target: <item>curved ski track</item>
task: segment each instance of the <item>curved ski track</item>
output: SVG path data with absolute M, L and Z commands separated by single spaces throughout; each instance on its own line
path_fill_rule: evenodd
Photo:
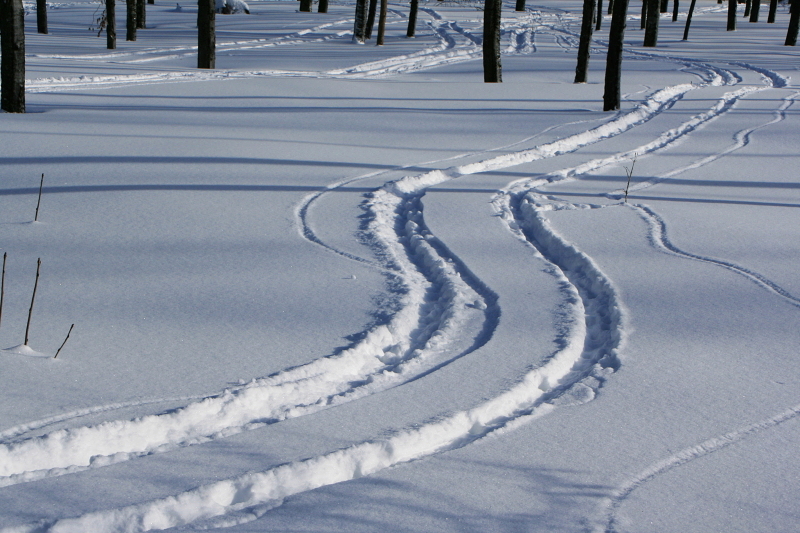
M 377 259 L 370 263 L 384 271 L 397 297 L 397 309 L 386 324 L 375 325 L 361 340 L 338 355 L 325 357 L 204 399 L 172 413 L 54 432 L 39 438 L 9 444 L 7 440 L 56 421 L 56 417 L 6 430 L 0 436 L 7 443 L 0 448 L 0 470 L 4 485 L 74 471 L 223 436 L 306 413 L 394 386 L 446 364 L 454 355 L 446 347 L 477 314 L 483 324 L 470 351 L 488 341 L 500 310 L 493 292 L 478 279 L 425 226 L 420 200 L 428 187 L 463 176 L 568 153 L 623 132 L 658 115 L 694 88 L 740 82 L 731 72 L 696 63 L 692 66 L 708 73 L 704 84 L 675 86 L 656 91 L 639 107 L 582 133 L 524 150 L 391 182 L 371 194 L 365 205 L 371 218 L 365 234 Z M 563 392 L 580 388 L 591 391 L 583 395 L 589 400 L 619 364 L 618 354 L 625 337 L 625 313 L 613 285 L 592 260 L 556 234 L 542 213 L 557 206 L 533 189 L 541 183 L 572 178 L 628 158 L 630 150 L 537 180 L 511 183 L 494 201 L 510 230 L 551 264 L 551 273 L 562 287 L 569 311 L 563 346 L 542 366 L 532 370 L 507 391 L 468 410 L 422 426 L 309 459 L 211 484 L 168 498 L 46 523 L 28 524 L 12 531 L 148 531 L 199 522 L 220 527 L 254 519 L 292 494 L 374 473 L 384 468 L 462 446 L 522 420 L 549 412 Z M 639 485 L 662 471 L 796 416 L 800 408 L 795 409 L 720 438 L 719 444 L 703 444 L 643 473 L 616 493 L 608 525 L 613 528 L 613 507 Z M 716 105 L 633 152 L 655 152 L 729 110 L 738 99 L 760 88 L 744 88 L 727 93 Z M 410 56 L 340 72 L 333 75 L 400 72 L 419 58 Z M 461 34 L 474 46 L 477 42 L 453 23 L 438 23 L 435 17 L 432 26 L 443 43 L 436 53 L 456 47 L 446 28 Z M 779 295 L 796 299 L 756 273 L 746 271 Z M 85 451 L 100 439 L 109 445 L 107 449 Z M 519 41 L 518 50 L 531 50 L 532 39 Z M 61 463 L 45 462 L 55 455 Z M 209 420 L 209 410 L 220 415 Z M 303 234 L 314 242 L 311 230 Z M 353 260 L 370 262 L 354 255 Z

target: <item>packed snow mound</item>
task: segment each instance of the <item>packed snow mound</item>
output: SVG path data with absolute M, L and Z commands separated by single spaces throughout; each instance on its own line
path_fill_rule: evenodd
M 216 13 L 225 14 L 230 14 L 241 13 L 250 14 L 250 12 L 248 4 L 242 0 L 215 0 L 215 7 Z

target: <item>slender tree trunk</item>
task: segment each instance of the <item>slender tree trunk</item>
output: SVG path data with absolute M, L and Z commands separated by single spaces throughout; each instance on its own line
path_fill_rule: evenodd
M 640 21 L 640 28 L 641 30 L 645 30 L 646 26 L 647 15 L 648 3 L 649 0 L 642 0 L 641 14 Z
M 672 21 L 675 22 L 678 20 L 679 10 L 679 0 L 674 0 L 673 4 L 673 8 Z
M 0 108 L 6 112 L 25 113 L 25 53 L 24 30 L 24 13 L 22 0 L 0 0 Z
M 612 15 L 613 13 L 613 8 L 614 0 L 608 0 L 608 4 L 607 13 L 608 15 Z
M 659 24 L 660 17 L 659 9 L 659 0 L 648 0 L 646 25 L 643 46 L 648 47 L 656 47 L 657 45 Z
M 767 23 L 774 23 L 775 21 L 777 8 L 778 4 L 778 0 L 770 0 L 770 4 Z
M 745 3 L 745 8 L 744 12 L 743 17 L 747 18 L 750 14 L 752 5 L 751 0 L 746 0 Z
M 111 50 L 116 49 L 116 0 L 105 0 L 106 16 L 107 49 Z
M 526 9 L 526 0 L 516 0 L 515 11 L 520 12 L 524 12 Z
M 790 0 L 790 21 L 786 39 L 785 41 L 785 45 L 790 46 L 795 46 L 797 41 L 798 33 L 798 29 L 800 26 L 800 0 Z
M 36 4 L 37 6 L 36 12 L 37 14 L 37 32 L 41 34 L 48 34 L 47 11 L 46 0 L 37 0 Z
M 207 69 L 215 69 L 215 0 L 198 0 L 198 16 L 197 20 L 198 34 L 198 68 Z
M 684 41 L 688 40 L 688 36 L 692 17 L 697 0 L 691 0 L 690 7 L 687 16 L 683 38 Z
M 136 41 L 136 31 L 137 27 L 136 22 L 137 0 L 126 0 L 126 41 Z
M 590 49 L 593 26 L 593 19 L 597 10 L 596 0 L 584 0 L 583 7 L 582 22 L 580 38 L 578 50 L 578 57 L 575 76 L 574 83 L 585 83 L 587 80 L 587 73 L 590 54 Z
M 415 36 L 415 31 L 417 19 L 418 8 L 419 0 L 411 0 L 408 28 L 407 31 L 407 37 L 411 38 Z
M 388 7 L 388 0 L 380 0 L 380 13 L 379 17 L 378 30 L 377 41 L 376 45 L 380 46 L 384 45 L 385 31 L 385 27 L 387 15 Z
M 485 4 L 484 15 L 483 54 L 484 82 L 489 83 L 502 82 L 502 72 L 500 43 L 501 31 L 501 14 L 502 0 L 486 0 Z
M 367 20 L 364 34 L 366 40 L 371 38 L 374 25 L 378 2 L 378 0 L 369 0 L 369 4 Z
M 328 12 L 329 2 L 328 0 L 319 0 L 318 7 L 318 13 L 326 13 Z
M 364 43 L 365 39 L 366 24 L 367 18 L 367 0 L 356 0 L 354 30 L 353 40 L 360 43 Z
M 628 0 L 614 0 L 614 9 L 610 29 L 605 76 L 604 98 L 604 111 L 615 110 L 619 109 L 621 104 L 621 65 L 628 4 Z
M 595 12 L 595 31 L 600 31 L 602 22 L 603 14 L 603 0 L 597 0 L 597 6 Z
M 736 13 L 738 5 L 736 0 L 728 0 L 728 12 L 727 27 L 727 31 L 736 31 Z
M 137 12 L 136 21 L 138 29 L 146 29 L 146 0 L 137 0 Z
M 659 9 L 660 13 L 667 13 L 669 5 L 668 7 L 669 0 L 660 0 L 660 5 Z
M 311 12 L 312 10 L 312 0 L 300 0 L 300 4 L 299 11 L 304 12 Z
M 761 0 L 752 0 L 752 4 L 751 9 L 749 22 L 754 23 L 758 22 L 761 2 Z
M 147 3 L 153 5 L 155 4 L 155 0 L 147 0 Z

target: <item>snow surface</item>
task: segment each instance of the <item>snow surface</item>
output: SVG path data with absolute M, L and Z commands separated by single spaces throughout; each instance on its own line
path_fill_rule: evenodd
M 663 16 L 657 48 L 642 48 L 637 9 L 632 5 L 623 70 L 622 110 L 602 112 L 602 81 L 609 16 L 595 37 L 588 84 L 572 84 L 582 3 L 575 0 L 546 0 L 518 13 L 504 5 L 504 83 L 482 84 L 479 3 L 422 2 L 416 38 L 405 39 L 408 4 L 390 4 L 385 47 L 352 42 L 353 2 L 333 2 L 328 14 L 299 13 L 295 2 L 253 1 L 248 15 L 217 18 L 217 70 L 196 70 L 196 6 L 148 4 L 147 28 L 112 51 L 90 30 L 99 4 L 81 1 L 48 4 L 50 34 L 35 34 L 35 6 L 27 3 L 27 114 L 0 114 L 0 249 L 8 254 L 0 331 L 0 532 L 131 532 L 160 530 L 293 531 L 560 531 L 625 532 L 796 531 L 798 522 L 800 414 L 800 275 L 800 184 L 797 177 L 797 51 L 783 44 L 789 11 L 781 5 L 776 24 L 740 22 L 737 32 L 725 32 L 726 6 L 700 1 L 688 41 L 682 41 L 683 25 Z M 38 257 L 43 261 L 27 347 L 22 343 Z M 34 217 L 41 174 L 46 175 L 38 222 Z M 57 359 L 52 359 L 73 323 L 74 329 Z

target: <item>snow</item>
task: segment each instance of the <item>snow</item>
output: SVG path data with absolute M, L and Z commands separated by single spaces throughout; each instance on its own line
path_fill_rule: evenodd
M 520 13 L 504 4 L 504 83 L 481 83 L 481 13 L 475 3 L 423 2 L 415 39 L 405 38 L 408 4 L 390 4 L 385 47 L 352 42 L 353 3 L 331 3 L 328 14 L 300 13 L 295 2 L 249 1 L 249 15 L 217 16 L 217 70 L 196 70 L 196 7 L 148 4 L 147 28 L 112 51 L 90 30 L 97 4 L 77 1 L 49 4 L 50 34 L 35 34 L 35 7 L 26 3 L 27 114 L 0 114 L 0 249 L 8 254 L 0 330 L 0 509 L 0 532 L 128 532 L 161 530 L 290 531 L 562 531 L 631 532 L 786 531 L 796 529 L 800 430 L 798 227 L 796 50 L 783 46 L 789 9 L 780 6 L 777 24 L 741 22 L 736 32 L 725 32 L 726 6 L 699 3 L 688 41 L 682 41 L 683 25 L 662 17 L 658 48 L 642 48 L 635 5 L 628 25 L 620 112 L 602 112 L 602 81 L 609 16 L 595 35 L 588 84 L 572 84 L 582 5 L 577 0 L 545 0 Z M 28 344 L 22 344 L 38 257 L 42 265 Z M 45 175 L 39 219 L 33 222 L 41 173 Z

